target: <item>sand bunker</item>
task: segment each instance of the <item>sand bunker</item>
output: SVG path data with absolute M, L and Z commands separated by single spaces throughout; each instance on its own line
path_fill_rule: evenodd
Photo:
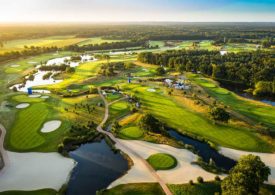
M 21 66 L 19 65 L 12 65 L 9 67 L 15 68 Z
M 48 99 L 50 97 L 48 96 L 41 96 L 42 99 Z
M 52 120 L 54 121 L 49 121 L 45 123 L 44 124 L 41 130 L 41 132 L 46 133 L 51 132 L 56 130 L 61 126 L 62 122 L 58 120 Z
M 35 190 L 45 188 L 49 188 L 59 190 L 63 184 L 65 184 L 68 180 L 71 172 L 75 164 L 72 159 L 66 158 L 57 153 L 17 153 L 7 151 L 8 161 L 4 168 L 0 173 L 0 192 L 4 191 L 13 190 Z
M 217 174 L 214 174 L 207 172 L 198 166 L 190 163 L 196 161 L 197 157 L 198 156 L 185 149 L 178 149 L 167 145 L 159 144 L 155 144 L 143 141 L 139 141 L 119 140 L 129 148 L 134 148 L 136 153 L 144 159 L 146 159 L 151 155 L 157 153 L 167 153 L 175 157 L 178 161 L 178 165 L 174 168 L 170 170 L 157 171 L 157 173 L 161 178 L 164 182 L 172 184 L 178 184 L 187 183 L 191 180 L 195 181 L 198 176 L 202 176 L 206 180 L 213 180 Z M 125 151 L 133 161 L 135 163 L 127 173 L 127 174 L 112 183 L 108 188 L 111 188 L 121 184 L 133 183 L 150 182 L 156 182 L 155 179 L 145 166 L 137 156 L 131 154 L 130 152 Z M 120 149 L 119 145 L 115 146 Z M 225 176 L 221 176 L 222 178 Z
M 32 94 L 34 95 L 29 95 L 30 98 L 37 98 L 41 96 L 40 94 Z
M 151 88 L 152 89 L 147 89 L 147 91 L 152 92 L 156 92 L 156 90 Z
M 31 105 L 28 103 L 24 103 L 17 105 L 16 108 L 19 109 L 23 109 L 29 107 Z
M 254 155 L 259 156 L 264 163 L 268 166 L 269 166 L 271 170 L 271 174 L 269 177 L 268 183 L 274 185 L 275 183 L 275 154 L 265 153 L 249 152 L 232 149 L 221 147 L 220 152 L 222 154 L 225 156 L 226 156 L 235 160 L 237 160 L 243 155 L 253 154 Z

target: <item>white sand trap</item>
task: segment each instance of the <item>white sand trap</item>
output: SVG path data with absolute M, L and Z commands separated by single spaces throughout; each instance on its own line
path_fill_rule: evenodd
M 15 68 L 21 66 L 19 65 L 12 65 L 9 67 Z
M 15 107 L 18 109 L 23 109 L 29 107 L 31 105 L 28 103 L 21 103 L 23 104 L 19 104 Z
M 32 94 L 34 95 L 30 95 L 27 97 L 33 98 L 37 98 L 41 96 L 40 94 Z
M 48 96 L 41 96 L 42 99 L 48 99 L 50 97 Z
M 246 155 L 250 154 L 254 155 L 259 156 L 264 163 L 268 166 L 269 166 L 271 170 L 271 174 L 269 177 L 268 183 L 271 184 L 275 185 L 275 154 L 267 153 L 248 152 L 244 151 L 236 150 L 222 147 L 220 149 L 220 153 L 226 156 L 235 160 L 238 160 L 242 155 Z
M 62 122 L 58 120 L 52 120 L 54 121 L 49 121 L 45 123 L 44 124 L 41 130 L 41 132 L 46 133 L 51 132 L 56 130 L 61 126 Z
M 151 88 L 152 89 L 147 89 L 147 91 L 152 92 L 156 92 L 156 90 Z
M 146 159 L 151 155 L 157 153 L 167 153 L 173 156 L 177 159 L 178 163 L 176 167 L 170 170 L 157 171 L 157 173 L 161 178 L 164 182 L 172 184 L 178 184 L 187 183 L 191 180 L 196 181 L 197 176 L 202 176 L 206 180 L 213 180 L 216 175 L 211 173 L 207 172 L 198 166 L 190 163 L 196 161 L 197 157 L 198 156 L 185 149 L 178 149 L 167 145 L 159 144 L 155 144 L 143 141 L 139 141 L 119 140 L 129 148 L 134 149 L 136 153 L 144 159 Z M 111 188 L 121 184 L 131 183 L 152 182 L 156 182 L 152 175 L 138 157 L 127 152 L 124 147 L 124 152 L 131 155 L 128 156 L 133 160 L 134 164 L 128 172 L 123 176 L 112 183 L 108 188 Z M 120 149 L 120 144 L 115 146 Z M 223 178 L 224 174 L 220 177 Z
M 7 154 L 8 158 L 8 162 L 3 169 L 0 173 L 0 192 L 4 191 L 13 190 L 35 190 L 45 188 L 49 188 L 53 189 L 58 190 L 68 181 L 70 174 L 75 164 L 72 159 L 66 158 L 57 153 L 17 153 L 8 151 Z

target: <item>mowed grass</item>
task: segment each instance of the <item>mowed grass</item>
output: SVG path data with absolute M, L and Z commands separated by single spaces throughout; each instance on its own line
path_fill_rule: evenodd
M 33 46 L 38 47 L 51 47 L 55 46 L 59 48 L 61 48 L 65 46 L 72 45 L 82 42 L 86 40 L 86 38 L 76 38 L 73 36 L 50 36 L 52 37 L 48 37 L 36 39 L 23 39 L 8 41 L 5 45 L 4 43 L 4 47 L 0 49 L 0 54 L 7 52 L 14 51 L 23 51 L 25 46 L 29 47 Z
M 176 158 L 171 155 L 163 153 L 157 153 L 159 154 L 154 154 L 150 156 L 147 160 L 152 167 L 156 170 L 168 170 L 173 168 L 177 166 L 177 162 Z
M 123 127 L 120 131 L 119 133 L 119 137 L 123 139 L 140 139 L 143 135 L 144 134 L 143 130 L 142 130 L 137 126 L 126 126 L 128 127 Z
M 203 77 L 198 75 L 192 74 L 187 74 L 189 78 L 193 80 L 196 83 L 200 85 L 205 88 L 210 95 L 231 108 L 236 111 L 260 123 L 260 122 L 266 125 L 272 129 L 274 132 L 275 130 L 275 108 L 269 105 L 256 101 L 243 98 L 234 93 L 229 91 L 229 90 L 222 88 L 218 86 L 213 88 L 214 87 L 207 87 L 207 85 L 211 85 L 213 85 L 213 81 L 211 79 L 201 78 Z M 203 80 L 203 81 L 208 84 L 202 84 L 201 81 Z
M 12 101 L 13 99 L 14 101 L 24 103 L 22 102 L 27 103 L 29 103 L 42 102 L 46 100 L 39 97 L 37 98 L 28 97 L 28 95 L 23 95 L 23 94 L 21 95 L 17 95 L 12 97 Z
M 40 88 L 54 90 L 58 91 L 62 89 L 67 89 L 65 88 L 73 84 L 80 84 L 84 82 L 87 79 L 95 78 L 97 76 L 101 66 L 106 63 L 106 60 L 98 60 L 100 61 L 92 62 L 88 62 L 81 64 L 77 67 L 76 66 L 76 71 L 70 77 L 65 79 L 61 82 L 56 84 L 44 86 L 38 86 L 34 88 Z M 121 58 L 113 59 L 111 58 L 110 62 L 118 62 L 123 61 L 123 60 L 122 56 Z M 131 58 L 133 57 L 129 58 L 125 61 L 132 61 L 136 58 Z M 97 83 L 96 80 L 93 84 Z M 110 79 L 106 80 L 109 81 L 109 80 Z M 100 83 L 100 81 L 97 82 Z
M 163 195 L 165 194 L 162 189 L 160 185 L 157 183 L 131 183 L 133 184 L 129 184 L 119 185 L 113 188 L 106 190 L 105 190 L 102 192 L 98 194 L 102 195 Z
M 34 57 L 30 57 L 23 59 L 16 60 L 11 62 L 6 63 L 8 64 L 3 64 L 3 65 L 5 68 L 4 72 L 10 74 L 14 74 L 21 75 L 25 73 L 23 72 L 34 67 L 37 65 L 42 63 L 40 62 L 45 62 L 51 59 L 56 58 L 62 57 L 74 54 L 75 53 L 69 52 L 59 52 L 58 54 L 56 53 L 50 53 L 38 55 Z M 20 65 L 17 67 L 11 67 L 14 65 Z M 31 63 L 32 62 L 34 63 Z
M 0 195 L 55 195 L 59 193 L 52 189 L 39 189 L 41 190 L 27 191 L 10 191 L 0 192 Z
M 7 139 L 10 146 L 16 150 L 27 150 L 32 149 L 41 145 L 45 142 L 45 138 L 38 132 L 42 126 L 47 117 L 49 113 L 49 111 L 45 103 L 38 103 L 30 106 L 30 107 L 18 112 L 20 113 L 18 115 L 16 118 L 16 121 L 13 127 L 9 131 Z
M 111 43 L 118 42 L 129 41 L 127 40 L 119 40 L 109 39 L 105 39 L 101 37 L 92 37 L 94 38 L 89 38 L 83 41 L 82 41 L 76 45 L 80 46 L 92 44 L 99 44 L 99 45 L 103 43 Z
M 272 152 L 272 147 L 267 143 L 254 134 L 255 133 L 243 128 L 237 128 L 232 126 L 216 124 L 206 118 L 198 113 L 190 111 L 190 110 L 177 102 L 171 97 L 167 95 L 163 88 L 158 92 L 153 93 L 147 91 L 148 87 L 135 84 L 121 86 L 127 91 L 130 91 L 136 95 L 140 100 L 142 104 L 144 110 L 150 112 L 163 122 L 172 128 L 176 129 L 181 132 L 186 132 L 202 137 L 215 143 L 224 146 L 242 150 L 264 152 Z
M 126 115 L 130 112 L 130 106 L 128 102 L 124 101 L 121 101 L 114 103 L 109 106 L 109 112 L 110 116 L 108 120 L 111 121 L 115 119 L 118 119 Z

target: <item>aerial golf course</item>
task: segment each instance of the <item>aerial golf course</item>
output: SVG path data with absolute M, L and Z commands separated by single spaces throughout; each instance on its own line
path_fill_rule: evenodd
M 86 45 L 115 44 L 122 42 L 130 42 L 130 40 L 108 39 L 101 37 L 77 38 L 73 36 L 55 36 L 38 39 L 17 40 L 7 43 L 5 50 L 23 51 L 25 47 L 36 46 L 43 47 L 56 46 L 59 50 L 0 62 L 0 122 L 5 130 L 4 149 L 11 157 L 11 170 L 0 179 L 0 194 L 54 194 L 67 192 L 71 194 L 77 192 L 70 188 L 74 180 L 68 179 L 75 168 L 79 166 L 75 161 L 85 161 L 99 165 L 93 161 L 108 152 L 106 163 L 114 163 L 114 168 L 109 164 L 101 163 L 110 170 L 118 168 L 119 175 L 103 182 L 105 186 L 96 187 L 96 191 L 102 194 L 152 194 L 163 194 L 166 188 L 174 194 L 186 193 L 213 194 L 221 189 L 218 180 L 214 181 L 216 176 L 223 178 L 228 172 L 217 165 L 200 159 L 196 146 L 173 137 L 170 132 L 175 132 L 194 143 L 205 144 L 218 155 L 221 155 L 220 150 L 227 149 L 235 154 L 239 152 L 243 154 L 252 153 L 264 156 L 269 166 L 274 166 L 274 161 L 270 163 L 274 157 L 275 147 L 274 137 L 275 127 L 275 107 L 257 100 L 248 99 L 220 86 L 217 80 L 198 71 L 180 71 L 172 67 L 166 67 L 160 73 L 160 65 L 139 61 L 141 53 L 152 51 L 156 56 L 169 49 L 180 50 L 200 50 L 219 51 L 223 48 L 214 45 L 208 40 L 204 40 L 195 45 L 193 41 L 149 41 L 151 48 L 114 50 L 90 51 L 85 52 L 62 50 L 65 46 L 76 45 L 82 48 Z M 21 160 L 23 165 L 29 164 L 34 167 L 27 179 L 31 183 L 15 184 L 9 188 L 8 180 L 19 175 L 13 171 L 19 168 L 12 165 Z M 229 116 L 227 121 L 215 120 L 210 113 L 213 107 L 223 108 Z M 230 44 L 223 46 L 230 52 L 251 51 L 254 45 L 245 44 L 241 46 Z M 48 180 L 45 186 L 32 184 L 30 178 L 36 176 L 43 167 L 46 173 L 41 180 Z M 63 165 L 58 182 L 50 181 L 55 172 L 47 164 L 47 155 L 53 155 L 50 160 L 57 171 Z M 274 185 L 275 179 L 274 169 L 272 169 L 270 184 Z M 45 159 L 39 168 L 34 158 Z M 237 157 L 232 157 L 225 152 L 222 156 L 237 161 Z M 266 185 L 262 190 L 271 192 L 273 187 Z M 125 163 L 125 168 L 118 165 L 119 159 Z M 198 176 L 202 176 L 206 183 L 196 180 Z M 96 147 L 94 152 L 89 152 L 89 147 Z M 183 84 L 184 88 L 177 87 L 181 81 Z M 192 176 L 193 172 L 201 175 Z M 103 152 L 97 155 L 95 151 Z M 18 181 L 23 179 L 22 175 Z

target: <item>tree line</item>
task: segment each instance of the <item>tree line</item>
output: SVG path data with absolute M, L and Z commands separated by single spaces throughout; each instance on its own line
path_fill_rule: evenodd
M 268 94 L 273 96 L 275 93 L 275 54 L 271 52 L 265 52 L 261 51 L 253 52 L 229 53 L 225 55 L 221 55 L 219 51 L 195 50 L 174 50 L 161 53 L 154 53 L 150 52 L 140 53 L 138 56 L 138 60 L 144 63 L 154 64 L 166 67 L 170 69 L 182 72 L 186 71 L 191 72 L 201 72 L 201 73 L 219 81 L 224 82 L 222 81 L 230 82 L 257 89 L 256 95 Z

